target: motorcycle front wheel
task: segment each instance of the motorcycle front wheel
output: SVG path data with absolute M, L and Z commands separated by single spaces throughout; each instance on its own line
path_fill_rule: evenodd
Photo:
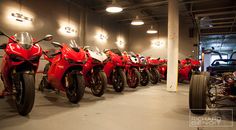
M 19 81 L 14 81 L 15 86 L 16 90 L 15 100 L 17 109 L 19 114 L 23 116 L 25 116 L 29 113 L 30 113 L 33 107 L 35 98 L 35 76 L 33 74 L 23 73 L 22 75 L 21 73 L 17 79 Z
M 157 70 L 152 68 L 150 71 L 150 82 L 153 84 L 157 84 L 160 80 L 160 74 Z
M 94 82 L 94 85 L 92 85 L 91 90 L 94 96 L 101 97 L 104 93 L 106 89 L 107 85 L 107 78 L 105 72 L 101 71 L 100 71 L 96 73 L 95 73 L 92 78 L 93 78 Z
M 79 102 L 82 98 L 84 94 L 85 89 L 85 85 L 84 78 L 81 74 L 72 73 L 68 73 L 65 78 L 66 86 L 66 92 L 67 98 L 68 98 L 70 102 L 75 104 Z
M 149 82 L 149 76 L 148 72 L 149 74 L 148 70 L 143 70 L 140 72 L 141 76 L 140 83 L 142 86 L 146 86 Z
M 111 83 L 113 83 L 113 87 L 116 92 L 122 92 L 123 91 L 125 86 L 126 78 L 124 71 L 120 68 L 119 68 L 114 72 L 113 76 L 112 80 L 113 78 L 113 82 Z
M 129 87 L 132 88 L 136 88 L 138 85 L 140 81 L 140 74 L 136 68 L 132 68 L 134 69 L 131 69 L 131 73 L 129 73 L 131 74 L 127 73 L 127 82 Z

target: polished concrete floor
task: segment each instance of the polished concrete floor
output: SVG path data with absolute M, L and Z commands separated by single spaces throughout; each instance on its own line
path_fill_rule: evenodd
M 83 100 L 77 105 L 69 103 L 67 99 L 62 95 L 51 92 L 40 93 L 42 92 L 36 92 L 36 99 L 34 107 L 29 116 L 25 117 L 19 116 L 13 106 L 11 106 L 12 102 L 9 98 L 0 99 L 0 130 L 187 130 L 191 129 L 195 130 L 199 129 L 210 130 L 231 130 L 236 129 L 236 121 L 234 121 L 232 127 L 220 128 L 205 128 L 189 127 L 188 93 L 188 85 L 180 85 L 177 93 L 167 92 L 164 83 L 161 84 L 133 89 L 126 88 L 123 93 L 117 93 L 113 92 L 112 88 L 108 88 L 107 92 L 103 97 L 99 98 L 92 96 L 89 90 L 87 90 Z

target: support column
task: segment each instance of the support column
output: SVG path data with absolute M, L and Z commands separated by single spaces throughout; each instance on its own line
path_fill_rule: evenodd
M 178 0 L 168 0 L 168 49 L 167 56 L 168 60 L 167 75 L 167 91 L 171 91 L 175 92 L 177 91 L 178 81 L 178 62 L 179 44 L 179 13 Z

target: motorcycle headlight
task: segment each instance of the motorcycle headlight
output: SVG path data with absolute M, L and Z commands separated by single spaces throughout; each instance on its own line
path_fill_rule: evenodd
M 22 47 L 27 50 L 31 48 L 33 46 L 29 44 L 21 44 Z
M 34 63 L 35 63 L 39 62 L 40 58 L 40 56 L 34 56 L 30 58 L 30 61 Z
M 15 62 L 19 62 L 24 60 L 24 58 L 14 54 L 12 54 L 9 56 L 12 61 Z

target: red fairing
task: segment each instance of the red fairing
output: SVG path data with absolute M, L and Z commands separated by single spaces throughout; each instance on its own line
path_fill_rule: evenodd
M 109 56 L 107 57 L 110 57 L 110 60 L 105 64 L 104 69 L 105 74 L 106 72 L 107 77 L 109 77 L 111 73 L 116 66 L 123 67 L 124 67 L 123 60 L 122 56 L 120 56 L 117 54 L 116 54 L 113 52 L 109 50 L 105 53 Z
M 167 74 L 167 60 L 165 59 L 160 59 L 159 62 L 158 70 L 160 74 L 162 79 L 166 79 L 167 77 L 166 78 Z
M 3 81 L 5 85 L 5 91 L 11 91 L 12 87 L 12 84 L 9 78 L 11 74 L 14 69 L 22 67 L 22 66 L 19 65 L 26 63 L 28 69 L 31 68 L 36 72 L 39 64 L 39 58 L 41 57 L 42 53 L 42 48 L 37 44 L 33 45 L 28 49 L 24 49 L 21 45 L 17 43 L 12 43 L 14 42 L 10 39 L 9 38 L 9 42 L 4 50 L 6 53 L 3 57 L 2 62 L 1 69 Z M 12 59 L 16 58 L 19 60 L 14 60 Z M 38 61 L 33 59 L 37 59 L 38 57 Z M 13 38 L 14 38 L 14 36 L 10 37 Z
M 60 90 L 65 90 L 65 88 L 61 81 L 62 81 L 62 79 L 67 70 L 72 67 L 81 67 L 81 72 L 82 70 L 83 64 L 85 63 L 87 56 L 86 58 L 86 54 L 84 50 L 80 48 L 80 51 L 78 52 L 75 51 L 66 44 L 63 44 L 63 46 L 60 51 L 62 53 L 56 56 L 51 60 L 52 62 L 52 63 L 48 71 L 48 81 L 56 88 Z

